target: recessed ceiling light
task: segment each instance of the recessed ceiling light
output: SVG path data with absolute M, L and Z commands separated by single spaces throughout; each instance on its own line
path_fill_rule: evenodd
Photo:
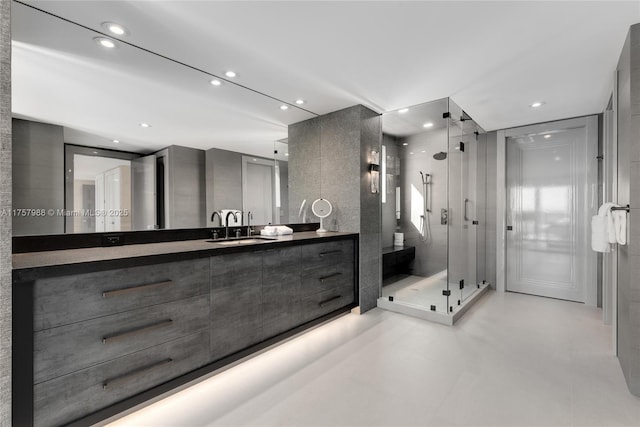
M 148 128 L 152 126 L 151 125 L 147 123 L 140 123 L 139 126 L 144 128 Z
M 429 122 L 424 124 L 423 125 L 424 128 L 429 128 L 433 127 L 434 124 L 432 122 Z
M 121 25 L 116 23 L 110 22 L 103 22 L 102 25 L 103 28 L 116 35 L 122 36 L 123 35 L 128 35 L 129 33 L 127 29 Z
M 543 136 L 545 137 L 543 138 L 547 139 L 551 138 L 551 135 L 549 134 L 547 134 Z
M 283 104 L 283 105 L 280 106 L 280 109 L 283 110 L 287 110 L 289 107 L 288 106 Z
M 236 73 L 233 71 L 230 70 L 226 72 L 225 71 L 225 75 L 230 78 L 232 78 L 236 77 Z
M 221 81 L 216 79 L 212 79 L 210 82 L 211 85 L 215 86 L 219 86 L 221 85 Z
M 553 159 L 556 161 L 560 161 L 562 159 L 558 156 L 557 156 Z
M 538 108 L 545 104 L 546 103 L 541 101 L 537 101 L 531 104 L 530 103 L 530 107 L 534 108 Z
M 397 111 L 401 114 L 403 114 L 409 111 L 409 108 L 404 108 Z
M 253 161 L 256 162 L 257 160 L 258 159 L 254 158 Z
M 412 155 L 415 153 L 411 152 L 408 154 Z
M 406 142 L 405 142 L 401 145 L 406 146 L 410 145 Z
M 95 37 L 93 40 L 97 43 L 103 47 L 108 48 L 115 48 L 116 46 L 115 42 L 113 40 L 103 37 Z
M 94 154 L 98 154 L 98 152 L 96 151 L 91 152 Z
M 121 142 L 120 141 L 116 139 L 115 139 L 113 140 L 112 141 L 112 142 L 117 144 Z
M 305 103 L 306 102 L 302 99 L 297 99 L 295 102 L 296 104 L 301 105 Z
M 426 150 L 423 150 L 420 152 L 425 153 L 426 153 Z
M 286 153 L 283 155 L 288 156 L 289 156 L 289 153 Z

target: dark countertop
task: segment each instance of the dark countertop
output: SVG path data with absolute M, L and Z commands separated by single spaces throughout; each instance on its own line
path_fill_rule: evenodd
M 288 246 L 293 244 L 310 243 L 319 240 L 332 240 L 346 236 L 357 236 L 357 233 L 337 232 L 330 232 L 319 234 L 315 232 L 300 232 L 285 236 L 279 236 L 272 240 L 260 240 L 254 243 L 237 243 L 226 245 L 205 240 L 192 240 L 107 247 L 100 247 L 24 253 L 12 255 L 14 279 L 23 280 L 29 280 L 39 276 L 46 271 L 55 274 L 67 274 L 81 270 L 98 270 L 154 263 L 224 254 L 267 249 L 280 246 Z
M 412 246 L 388 246 L 390 247 L 386 247 L 382 248 L 382 254 L 384 255 L 396 252 L 400 252 L 406 250 L 414 249 L 414 247 Z

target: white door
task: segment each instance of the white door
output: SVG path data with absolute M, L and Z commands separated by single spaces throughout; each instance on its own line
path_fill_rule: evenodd
M 597 194 L 596 190 L 597 174 L 597 117 L 587 117 L 508 130 L 506 143 L 507 157 L 507 273 L 506 290 L 579 302 L 595 303 L 596 291 L 595 253 L 590 250 L 590 218 L 596 212 Z

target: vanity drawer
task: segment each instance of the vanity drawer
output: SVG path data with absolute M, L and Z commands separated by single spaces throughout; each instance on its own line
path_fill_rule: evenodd
M 343 285 L 353 288 L 354 284 L 354 267 L 353 262 L 342 263 L 313 269 L 305 272 L 302 277 L 302 282 L 300 292 L 301 297 L 310 295 Z
M 352 282 L 350 285 L 343 284 L 327 290 L 302 298 L 301 304 L 302 320 L 304 322 L 310 321 L 354 302 L 354 290 Z
M 209 295 L 204 295 L 157 305 L 41 331 L 34 333 L 34 372 L 35 384 L 156 345 L 208 328 L 209 324 Z
M 323 266 L 329 266 L 340 263 L 349 262 L 353 263 L 354 259 L 354 248 L 352 240 L 342 240 L 322 243 L 312 244 L 301 246 L 302 258 L 302 266 L 303 270 L 311 269 Z
M 62 425 L 77 419 L 181 375 L 204 365 L 208 362 L 209 338 L 207 331 L 204 331 L 181 338 L 67 375 L 38 384 L 34 388 L 34 426 Z
M 42 279 L 36 281 L 34 287 L 34 330 L 37 331 L 161 303 L 209 293 L 209 259 L 199 259 L 122 269 Z

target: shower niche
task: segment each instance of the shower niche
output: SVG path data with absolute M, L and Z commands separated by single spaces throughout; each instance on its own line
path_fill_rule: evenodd
M 484 130 L 465 112 L 449 98 L 443 99 L 385 113 L 382 118 L 383 136 L 381 155 L 381 175 L 383 284 L 378 302 L 379 307 L 416 316 L 450 325 L 488 288 L 485 276 L 486 207 L 486 139 Z

